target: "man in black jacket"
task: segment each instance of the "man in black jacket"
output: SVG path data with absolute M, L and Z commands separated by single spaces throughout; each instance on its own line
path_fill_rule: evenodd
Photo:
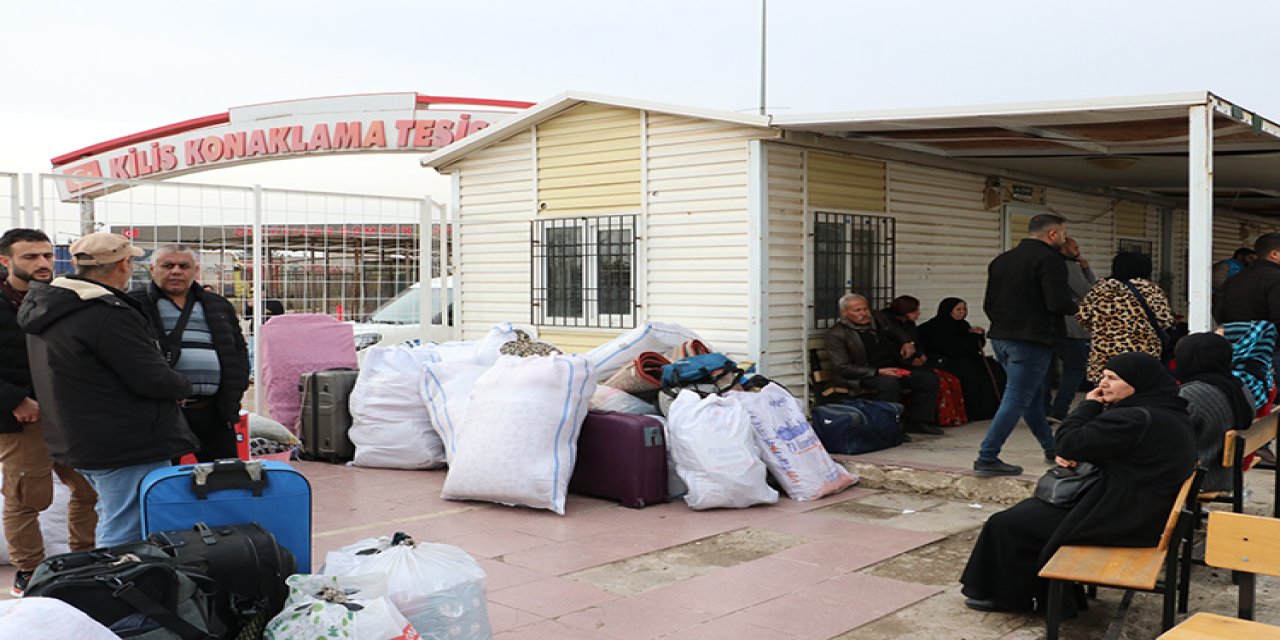
M 72 490 L 67 516 L 71 550 L 80 551 L 95 548 L 94 530 L 97 522 L 94 507 L 97 497 L 89 483 L 72 468 L 52 462 L 46 446 L 40 406 L 32 388 L 25 334 L 18 324 L 17 314 L 32 282 L 48 283 L 53 277 L 53 248 L 46 234 L 36 229 L 13 228 L 0 235 L 0 262 L 9 274 L 0 281 L 0 463 L 2 467 L 4 504 L 3 517 L 4 531 L 10 559 L 17 571 L 11 595 L 21 597 L 34 570 L 45 558 L 45 543 L 39 524 L 39 514 L 51 505 L 54 493 L 54 473 Z
M 876 400 L 901 403 L 904 389 L 913 392 L 902 419 L 902 429 L 908 432 L 942 434 L 942 429 L 925 423 L 936 421 L 938 378 L 928 369 L 910 366 L 907 360 L 915 354 L 915 346 L 911 336 L 894 325 L 884 313 L 871 311 L 865 297 L 853 293 L 842 296 L 839 302 L 840 318 L 824 335 L 824 344 L 832 364 L 834 385 L 848 389 L 854 396 L 864 389 L 874 392 Z
M 196 282 L 200 269 L 195 251 L 187 245 L 173 244 L 159 247 L 153 253 L 150 268 L 152 282 L 147 287 L 133 290 L 129 295 L 139 302 L 150 321 L 171 366 L 192 382 L 192 395 L 181 403 L 188 424 L 200 441 L 198 460 L 204 462 L 237 457 L 234 424 L 238 421 L 242 397 L 248 385 L 248 364 L 247 347 L 241 331 L 236 310 L 225 298 L 205 289 Z
M 34 387 L 41 406 L 49 452 L 56 462 L 77 469 L 98 493 L 97 543 L 101 546 L 113 546 L 141 539 L 139 483 L 148 472 L 170 465 L 170 460 L 195 450 L 197 442 L 179 410 L 178 401 L 190 396 L 191 386 L 187 379 L 169 367 L 137 302 L 121 291 L 129 283 L 133 258 L 142 255 L 127 238 L 102 231 L 84 236 L 70 247 L 77 275 L 57 278 L 46 286 L 34 282 L 17 316 L 26 333 Z
M 975 476 L 1019 475 L 1022 467 L 1002 462 L 998 457 L 1002 447 L 1020 419 L 1025 420 L 1043 449 L 1046 463 L 1054 464 L 1054 437 L 1045 417 L 1044 404 L 1046 371 L 1051 363 L 1054 341 L 1067 338 L 1064 317 L 1078 311 L 1068 284 L 1068 272 L 1059 251 L 1067 239 L 1067 220 L 1055 214 L 1039 214 L 1029 221 L 1027 237 L 1016 247 L 996 257 L 989 265 L 983 308 L 991 323 L 988 334 L 997 358 L 1008 374 L 1007 386 L 974 464 Z

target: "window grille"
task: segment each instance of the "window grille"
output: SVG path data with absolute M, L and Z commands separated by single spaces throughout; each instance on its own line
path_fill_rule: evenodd
M 1127 252 L 1136 253 L 1148 256 L 1153 256 L 1153 245 L 1152 241 L 1121 238 L 1117 238 L 1117 253 Z
M 816 212 L 813 231 L 814 273 L 814 328 L 829 328 L 839 318 L 838 301 L 846 293 L 857 293 L 866 297 L 872 309 L 884 308 L 893 300 L 895 288 L 894 278 L 896 257 L 895 240 L 895 220 L 890 217 L 856 214 Z
M 531 224 L 532 323 L 536 325 L 618 328 L 635 327 L 636 285 L 635 262 L 635 215 L 610 216 L 535 220 Z

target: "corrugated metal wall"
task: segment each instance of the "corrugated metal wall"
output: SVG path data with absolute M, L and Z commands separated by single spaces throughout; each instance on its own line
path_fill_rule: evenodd
M 769 295 L 767 353 L 762 367 L 770 378 L 786 386 L 796 395 L 803 393 L 807 375 L 805 364 L 804 326 L 808 318 L 806 302 L 805 252 L 812 250 L 806 232 L 804 201 L 805 195 L 804 150 L 782 145 L 767 145 L 768 161 L 768 196 L 769 252 L 768 279 Z
M 1000 210 L 988 211 L 982 206 L 984 176 L 895 163 L 888 166 L 888 212 L 897 219 L 897 295 L 914 295 L 922 301 L 922 322 L 934 316 L 940 299 L 953 296 L 965 299 L 970 310 L 969 322 L 985 327 L 990 325 L 982 311 L 987 265 L 1001 250 Z
M 538 206 L 541 213 L 547 215 L 614 214 L 629 211 L 638 211 L 641 205 L 641 112 L 593 104 L 581 104 L 537 127 Z
M 809 152 L 807 160 L 807 181 L 808 207 L 812 210 L 845 210 L 867 212 L 885 212 L 885 162 L 816 152 Z
M 534 183 L 531 162 L 533 150 L 531 133 L 527 131 L 470 155 L 460 166 L 460 222 L 458 231 L 459 263 L 455 277 L 455 288 L 460 294 L 460 321 L 464 340 L 483 336 L 495 324 L 505 321 L 528 323 L 530 316 L 531 286 L 529 232 L 529 220 L 534 209 Z
M 1068 218 L 1068 235 L 1076 239 L 1082 254 L 1098 277 L 1109 275 L 1111 259 L 1115 252 L 1114 213 L 1114 202 L 1112 198 L 1078 193 L 1055 188 L 1046 190 L 1046 204 L 1050 210 Z

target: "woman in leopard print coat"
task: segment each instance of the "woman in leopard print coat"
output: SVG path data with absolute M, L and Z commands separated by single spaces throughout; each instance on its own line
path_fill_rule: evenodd
M 1150 281 L 1152 268 L 1150 257 L 1141 254 L 1124 252 L 1116 255 L 1113 260 L 1111 276 L 1098 281 L 1081 302 L 1076 318 L 1084 328 L 1091 332 L 1091 349 L 1086 378 L 1094 383 L 1100 380 L 1105 363 L 1110 358 L 1121 353 L 1138 351 L 1147 353 L 1157 358 L 1161 357 L 1161 343 L 1142 305 L 1132 291 L 1130 285 L 1144 298 L 1156 320 L 1165 331 L 1176 323 L 1167 298 L 1161 287 Z

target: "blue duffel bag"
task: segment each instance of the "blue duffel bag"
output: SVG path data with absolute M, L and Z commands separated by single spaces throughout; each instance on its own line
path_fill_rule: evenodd
M 814 408 L 812 415 L 813 428 L 827 451 L 834 454 L 855 454 L 871 452 L 893 447 L 902 443 L 903 435 L 899 421 L 903 408 L 902 404 L 880 401 L 857 399 L 823 405 Z

